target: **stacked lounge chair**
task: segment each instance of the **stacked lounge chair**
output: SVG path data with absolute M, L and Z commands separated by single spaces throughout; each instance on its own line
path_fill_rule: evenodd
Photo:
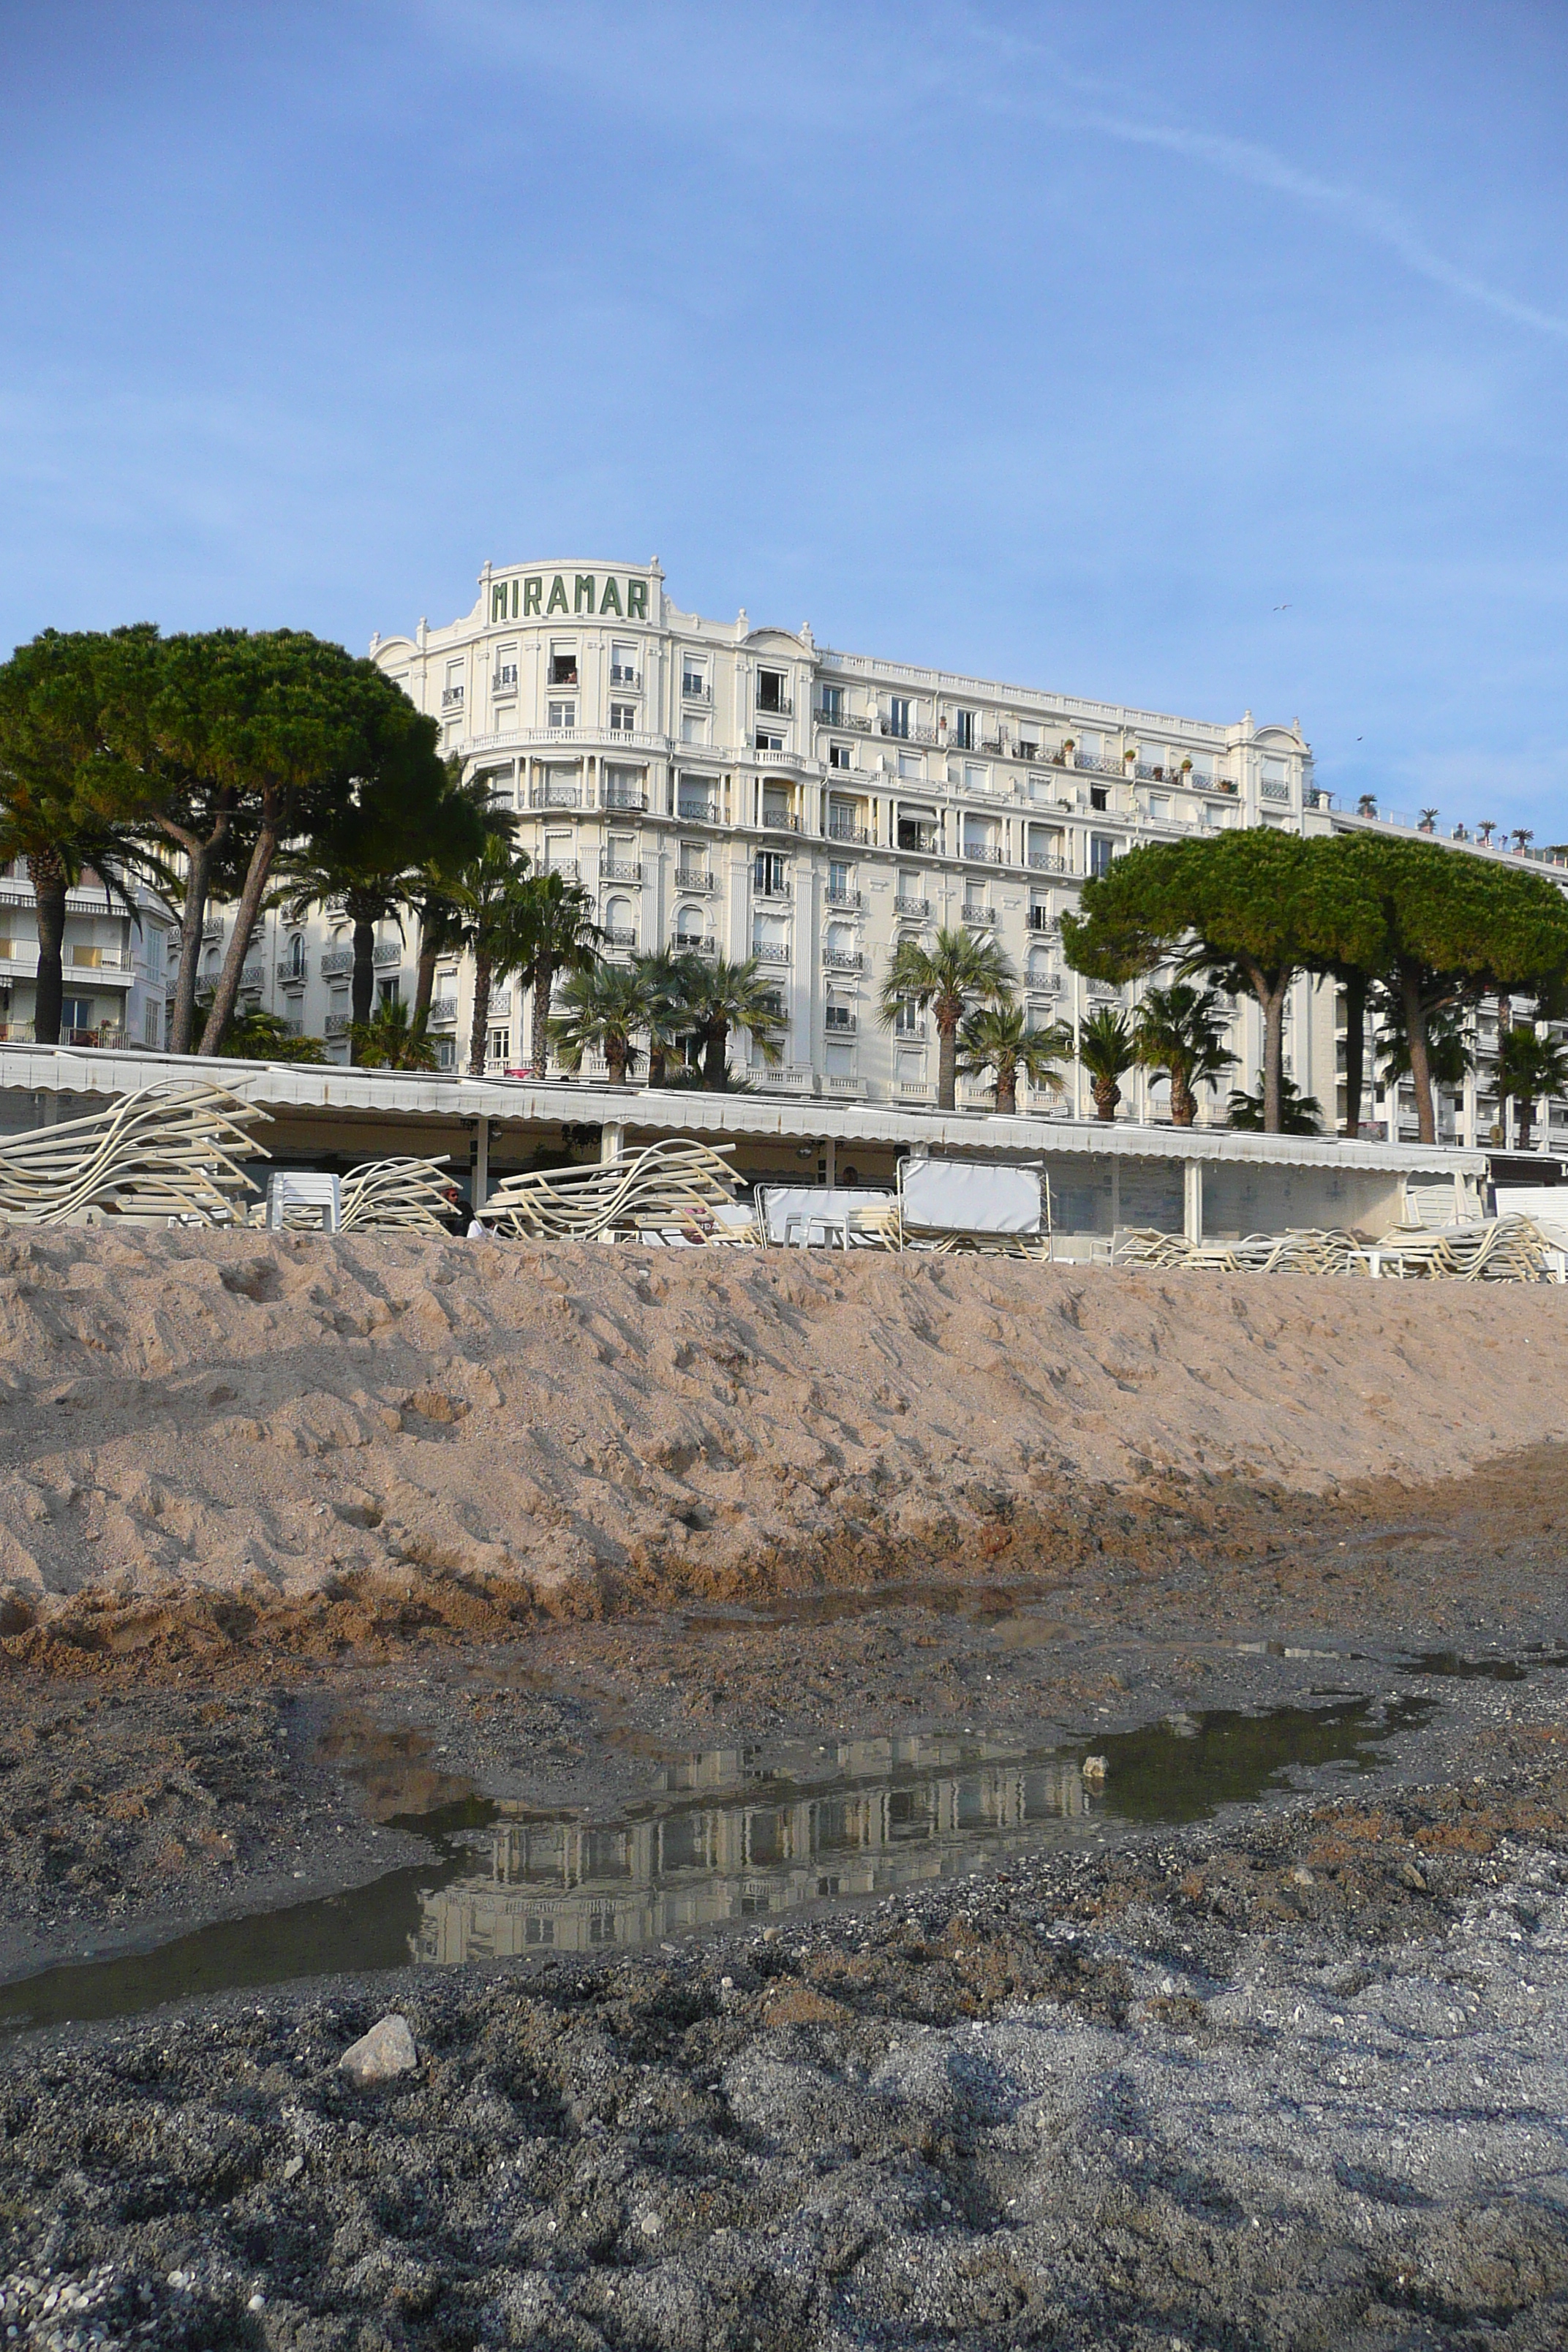
M 694 1139 L 667 1139 L 607 1163 L 518 1175 L 500 1181 L 476 1216 L 489 1230 L 535 1240 L 628 1237 L 666 1244 L 753 1244 L 759 1238 L 753 1216 L 733 1198 L 740 1182 L 722 1154 L 734 1147 L 713 1148 Z
M 244 1223 L 248 1198 L 258 1190 L 239 1163 L 267 1157 L 246 1129 L 268 1115 L 219 1087 L 171 1080 L 121 1097 L 103 1111 L 0 1139 L 0 1218 L 15 1223 L 53 1225 L 83 1221 L 93 1212 L 151 1223 L 168 1221 L 224 1225 Z
M 445 1171 L 445 1159 L 402 1157 L 361 1163 L 343 1177 L 341 1191 L 341 1231 L 345 1234 L 359 1231 L 395 1229 L 426 1233 L 446 1233 L 452 1179 Z
M 1294 1229 L 1280 1234 L 1254 1234 L 1234 1242 L 1189 1243 L 1184 1236 L 1145 1230 L 1128 1231 L 1116 1236 L 1112 1262 L 1132 1266 L 1370 1276 L 1395 1279 L 1542 1280 L 1549 1277 L 1552 1246 L 1531 1220 L 1519 1215 L 1445 1226 L 1400 1226 L 1368 1244 L 1344 1230 Z

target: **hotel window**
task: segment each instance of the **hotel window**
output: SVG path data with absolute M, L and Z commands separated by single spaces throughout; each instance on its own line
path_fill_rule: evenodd
M 442 698 L 442 708 L 448 710 L 460 709 L 464 698 L 463 664 L 459 661 L 447 663 Z
M 639 685 L 636 664 L 636 646 L 629 644 L 616 644 L 612 646 L 611 685 L 635 688 Z
M 681 720 L 681 741 L 689 744 L 705 744 L 707 740 L 708 721 L 705 717 L 692 714 L 683 714 Z
M 609 722 L 611 731 L 630 733 L 636 730 L 637 718 L 636 706 L 629 703 L 611 702 Z
M 855 867 L 847 861 L 834 860 L 829 862 L 827 893 L 829 900 L 842 901 L 849 898 L 853 893 Z
M 498 646 L 496 651 L 493 689 L 497 695 L 510 694 L 516 690 L 519 677 L 518 646 L 514 641 Z
M 975 714 L 972 709 L 958 709 L 953 711 L 951 740 L 954 747 L 961 750 L 973 750 L 976 741 Z
M 895 1037 L 912 1037 L 924 1035 L 923 1017 L 921 1007 L 913 999 L 907 998 L 900 1001 L 896 1010 L 893 1025 Z
M 754 886 L 758 892 L 764 895 L 780 896 L 785 891 L 787 877 L 786 860 L 782 854 L 758 851 L 754 857 Z
M 829 1003 L 825 1006 L 825 1026 L 827 1031 L 849 1032 L 854 1028 L 854 1012 L 851 1004 Z
M 564 872 L 573 870 L 574 862 L 572 857 L 573 835 L 569 831 L 546 834 L 544 845 L 544 869 L 548 872 Z
M 830 725 L 843 724 L 844 709 L 844 688 L 837 686 L 824 686 L 819 690 L 819 716 Z
M 989 775 L 984 766 L 977 762 L 965 762 L 963 768 L 963 785 L 965 790 L 971 793 L 987 792 L 989 788 Z
M 910 699 L 892 696 L 889 699 L 889 715 L 888 731 L 890 736 L 907 738 L 910 735 L 912 705 Z
M 920 780 L 923 772 L 921 756 L 917 753 L 900 752 L 898 756 L 898 772 L 900 778 Z
M 509 1029 L 493 1029 L 489 1032 L 488 1045 L 488 1061 L 505 1066 L 510 1060 L 510 1034 Z
M 1109 787 L 1102 785 L 1092 785 L 1089 793 L 1091 810 L 1103 813 L 1109 811 Z
M 846 743 L 834 742 L 829 745 L 828 755 L 828 764 L 832 769 L 847 770 L 853 765 L 852 747 Z
M 576 723 L 576 706 L 574 701 L 552 700 L 547 706 L 548 712 L 547 724 L 553 729 L 574 730 Z
M 758 751 L 770 752 L 782 752 L 784 748 L 784 739 L 781 733 L 759 730 L 755 737 L 755 748 Z
M 703 698 L 707 691 L 706 664 L 689 656 L 683 658 L 682 681 L 682 691 L 685 696 Z
M 784 711 L 787 708 L 784 691 L 785 678 L 784 674 L 763 668 L 757 673 L 756 707 L 760 711 L 778 713 Z
M 1091 877 L 1103 876 L 1110 871 L 1114 856 L 1116 845 L 1110 836 L 1097 834 L 1090 836 L 1089 848 L 1089 873 Z
M 577 655 L 574 646 L 556 646 L 552 649 L 547 682 L 551 686 L 576 686 L 579 682 Z

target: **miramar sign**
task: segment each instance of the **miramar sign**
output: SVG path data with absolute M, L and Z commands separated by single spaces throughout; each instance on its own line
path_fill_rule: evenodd
M 534 617 L 611 615 L 627 620 L 648 618 L 648 581 L 633 576 L 587 572 L 542 573 L 520 575 L 490 585 L 490 622 Z

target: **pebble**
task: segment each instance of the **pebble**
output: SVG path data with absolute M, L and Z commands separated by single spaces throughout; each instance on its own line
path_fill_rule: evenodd
M 357 2087 L 367 2088 L 416 2068 L 418 2062 L 416 2047 L 405 2018 L 391 2012 L 377 2021 L 365 2035 L 344 2051 L 338 2063 Z

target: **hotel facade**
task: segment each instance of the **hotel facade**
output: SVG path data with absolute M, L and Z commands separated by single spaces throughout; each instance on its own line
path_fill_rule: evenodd
M 372 658 L 440 726 L 442 747 L 519 817 L 519 840 L 537 867 L 563 873 L 586 889 L 612 957 L 672 948 L 699 957 L 756 958 L 773 986 L 783 1055 L 773 1068 L 753 1054 L 745 1076 L 763 1094 L 921 1108 L 936 1097 L 936 1041 L 931 1019 L 909 1008 L 888 1028 L 879 1018 L 879 986 L 898 941 L 959 926 L 995 940 L 1010 960 L 1033 1024 L 1079 1026 L 1101 1003 L 1131 1004 L 1136 993 L 1082 981 L 1063 961 L 1059 925 L 1088 879 L 1133 846 L 1260 824 L 1310 835 L 1342 828 L 1409 834 L 1410 820 L 1336 808 L 1298 723 L 1197 719 L 833 649 L 800 631 L 706 619 L 675 606 L 659 568 L 575 559 L 484 569 L 472 611 L 446 625 L 372 640 Z M 68 1028 L 83 1043 L 160 1043 L 179 940 L 145 895 L 138 929 L 98 898 L 73 903 L 67 938 Z M 352 950 L 346 915 L 331 906 L 296 924 L 278 909 L 262 918 L 241 993 L 346 1061 Z M 1292 991 L 1286 1027 L 1289 1074 L 1332 1118 L 1344 1116 L 1342 1006 L 1332 988 L 1303 981 Z M 1488 1076 L 1498 1033 L 1484 1011 L 1477 1024 L 1478 1072 L 1439 1101 L 1440 1139 L 1473 1147 L 1493 1140 L 1500 1110 Z M 472 969 L 456 960 L 439 967 L 431 1023 L 444 1069 L 468 1068 Z M 527 1062 L 527 997 L 504 982 L 492 997 L 486 1070 L 499 1076 Z M 13 979 L 9 1034 L 26 1035 L 27 882 L 16 874 L 0 883 Z M 417 933 L 384 922 L 375 950 L 379 994 L 413 995 Z M 1245 997 L 1229 1007 L 1234 1083 L 1257 1087 L 1263 1050 L 1258 1009 Z M 1092 1108 L 1082 1071 L 1066 1062 L 1063 1097 L 1020 1095 L 1020 1109 L 1047 1118 L 1083 1118 Z M 1373 1091 L 1370 1050 L 1363 1131 L 1414 1137 L 1414 1109 Z M 1169 1119 L 1168 1089 L 1130 1073 L 1121 1116 L 1144 1123 Z M 216 977 L 232 917 L 215 908 L 203 940 L 203 977 Z M 1568 1105 L 1555 1104 L 1532 1138 L 1540 1150 L 1568 1148 Z M 1460 837 L 1455 853 L 1517 860 L 1518 854 Z M 1200 1097 L 1200 1121 L 1225 1119 L 1225 1088 Z M 960 1106 L 990 1099 L 982 1080 L 960 1080 Z

